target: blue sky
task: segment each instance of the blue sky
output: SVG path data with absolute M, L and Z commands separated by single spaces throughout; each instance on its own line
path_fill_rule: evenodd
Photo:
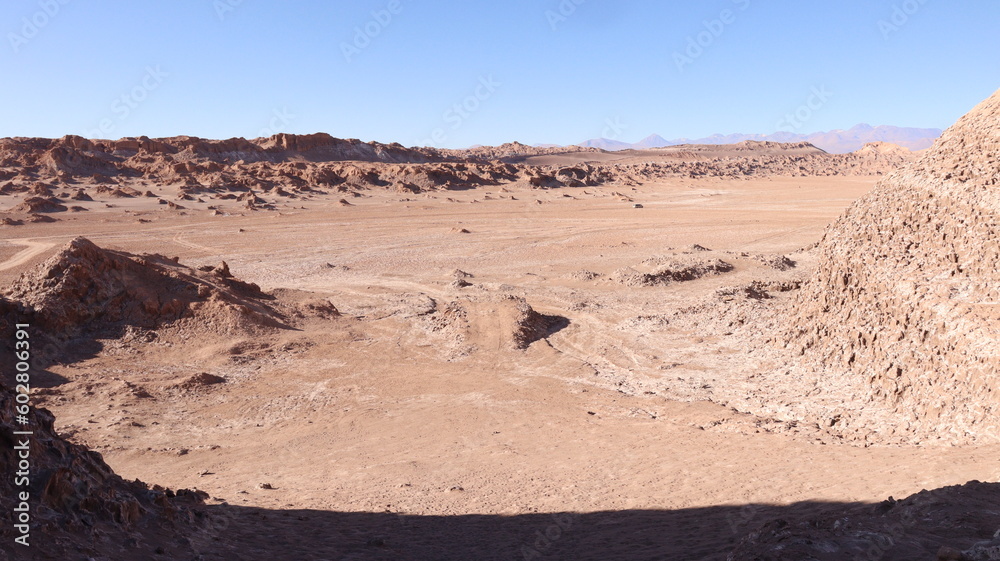
M 567 144 L 602 136 L 632 142 L 650 134 L 694 138 L 717 133 L 772 133 L 780 128 L 804 133 L 848 127 L 858 123 L 944 128 L 999 87 L 1000 3 L 995 0 L 846 0 L 831 2 L 776 0 L 707 0 L 699 2 L 636 0 L 531 0 L 444 2 L 421 0 L 172 0 L 166 3 L 149 0 L 7 0 L 0 5 L 0 66 L 2 70 L 0 135 L 57 137 L 67 134 L 101 137 L 193 135 L 214 138 L 323 131 L 339 137 L 451 147 L 511 142 Z

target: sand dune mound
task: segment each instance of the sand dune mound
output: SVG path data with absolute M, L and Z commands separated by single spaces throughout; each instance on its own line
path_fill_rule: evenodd
M 820 266 L 802 292 L 796 306 L 795 327 L 787 340 L 792 348 L 822 362 L 830 370 L 850 373 L 868 394 L 868 401 L 890 407 L 900 423 L 917 436 L 935 436 L 953 440 L 1000 440 L 1000 306 L 1000 185 L 1000 95 L 999 91 L 952 126 L 920 160 L 882 180 L 871 193 L 856 202 L 829 228 L 819 246 Z
M 793 524 L 782 521 L 770 522 L 744 538 L 728 557 L 728 561 L 748 561 L 766 559 L 837 561 L 848 559 L 913 559 L 967 561 L 988 561 L 1000 558 L 1000 514 L 995 507 L 1000 501 L 1000 484 L 971 482 L 964 485 L 921 492 L 900 501 L 891 498 L 879 504 L 850 507 L 828 513 L 823 517 Z
M 100 248 L 85 238 L 76 238 L 55 255 L 15 281 L 6 294 L 7 298 L 20 302 L 32 312 L 34 323 L 52 334 L 68 335 L 81 331 L 116 330 L 128 325 L 151 328 L 186 319 L 197 319 L 190 324 L 224 332 L 280 326 L 280 315 L 266 303 L 269 298 L 256 286 L 233 279 L 226 264 L 194 271 L 160 255 L 135 255 Z
M 68 442 L 56 434 L 53 427 L 54 418 L 46 409 L 35 409 L 30 418 L 33 434 L 30 438 L 31 468 L 27 487 L 20 485 L 13 476 L 0 480 L 0 508 L 11 514 L 17 505 L 16 494 L 28 488 L 31 521 L 30 550 L 38 557 L 26 554 L 33 559 L 105 558 L 109 555 L 116 559 L 155 559 L 157 548 L 175 558 L 195 558 L 190 543 L 180 538 L 194 528 L 194 509 L 208 496 L 199 492 L 184 490 L 176 492 L 155 487 L 151 489 L 140 481 L 129 482 L 116 475 L 98 453 Z M 25 437 L 13 434 L 26 428 L 14 422 L 14 392 L 6 386 L 0 386 L 0 463 L 5 466 L 16 466 L 18 461 L 15 447 L 24 443 Z M 24 558 L 26 548 L 13 542 L 20 533 L 8 522 L 0 528 L 0 558 Z

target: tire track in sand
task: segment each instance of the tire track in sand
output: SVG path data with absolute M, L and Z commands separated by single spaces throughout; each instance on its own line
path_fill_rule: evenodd
M 13 245 L 20 245 L 26 248 L 0 264 L 0 271 L 8 270 L 22 265 L 37 256 L 53 247 L 56 243 L 34 241 L 28 238 L 22 239 L 11 239 L 5 240 Z

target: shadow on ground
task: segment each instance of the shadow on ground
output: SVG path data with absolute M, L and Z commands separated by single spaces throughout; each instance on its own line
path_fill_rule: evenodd
M 797 519 L 856 505 L 824 503 L 802 503 L 786 507 L 753 505 L 698 508 L 669 511 L 631 511 L 513 515 L 412 516 L 390 513 L 343 513 L 307 510 L 277 511 L 221 505 L 206 507 L 207 519 L 203 532 L 191 538 L 206 560 L 351 560 L 476 561 L 537 559 L 542 560 L 724 560 L 740 539 L 756 528 L 775 519 Z
M 539 560 L 606 561 L 770 561 L 811 561 L 952 559 L 970 561 L 1000 559 L 1000 483 L 975 482 L 921 492 L 901 500 L 888 499 L 879 503 L 802 502 L 785 506 L 763 505 L 716 506 L 665 511 L 639 510 L 584 513 L 547 513 L 512 515 L 415 516 L 396 513 L 345 513 L 303 510 L 269 510 L 221 505 L 204 507 L 201 528 L 190 540 L 205 561 L 282 559 L 362 561 L 374 560 L 447 561 Z

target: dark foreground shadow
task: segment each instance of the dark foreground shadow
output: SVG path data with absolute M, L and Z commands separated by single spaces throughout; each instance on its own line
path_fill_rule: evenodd
M 193 541 L 206 560 L 267 560 L 276 559 L 321 560 L 506 561 L 528 559 L 547 560 L 725 560 L 740 538 L 765 522 L 777 518 L 814 513 L 824 505 L 808 504 L 786 508 L 758 506 L 701 508 L 669 511 L 629 511 L 588 513 L 530 514 L 511 516 L 475 515 L 447 516 L 412 516 L 388 513 L 348 513 L 301 510 L 272 511 L 228 506 L 206 506 L 208 523 L 204 534 Z
M 346 513 L 305 510 L 276 511 L 223 505 L 205 507 L 205 528 L 190 540 L 205 560 L 271 560 L 278 559 L 319 560 L 505 561 L 516 560 L 725 560 L 740 538 L 769 521 L 802 518 L 855 505 L 820 503 L 803 503 L 787 507 L 753 505 L 698 508 L 667 511 L 631 511 L 514 515 L 411 516 L 391 513 Z
M 261 560 L 282 559 L 315 560 L 505 561 L 518 560 L 617 561 L 804 561 L 953 559 L 975 561 L 1000 558 L 1000 483 L 975 482 L 922 492 L 898 501 L 891 498 L 874 504 L 817 502 L 803 502 L 785 506 L 761 505 L 718 506 L 669 510 L 636 510 L 584 513 L 495 515 L 417 516 L 393 513 L 345 513 L 302 510 L 268 510 L 220 505 L 204 507 L 201 528 L 191 541 L 204 560 Z

